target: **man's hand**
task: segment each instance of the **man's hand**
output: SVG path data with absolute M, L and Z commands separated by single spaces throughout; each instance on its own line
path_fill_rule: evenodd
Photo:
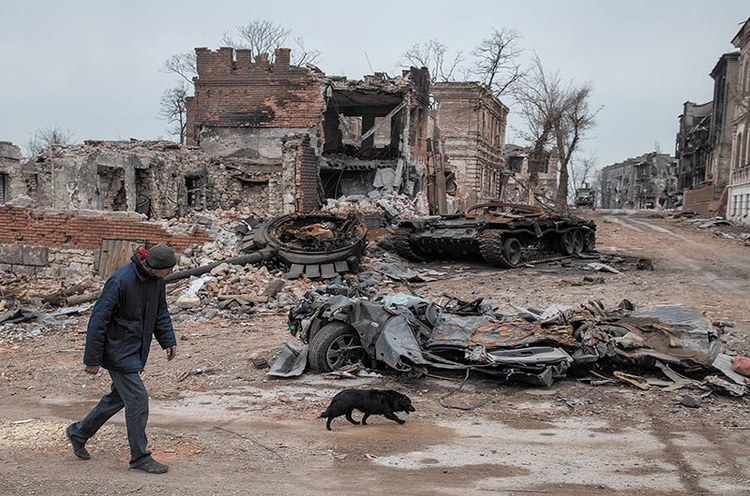
M 94 375 L 98 373 L 100 369 L 100 366 L 96 365 L 86 365 L 84 370 L 87 373 Z
M 166 352 L 167 360 L 170 361 L 176 356 L 177 349 L 176 345 L 173 345 L 165 350 Z
M 743 375 L 750 377 L 750 358 L 740 355 L 738 355 L 733 358 L 732 365 L 732 369 L 736 372 Z

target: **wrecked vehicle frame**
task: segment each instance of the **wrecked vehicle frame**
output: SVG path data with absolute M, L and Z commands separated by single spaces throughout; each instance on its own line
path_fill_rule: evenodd
M 480 257 L 490 265 L 503 268 L 512 268 L 530 262 L 546 260 L 593 251 L 596 241 L 596 226 L 593 221 L 546 211 L 536 206 L 494 201 L 472 205 L 460 213 L 401 220 L 394 235 L 393 245 L 396 252 L 404 258 L 417 261 L 448 256 L 471 256 Z
M 472 302 L 440 306 L 426 299 L 401 293 L 385 297 L 380 303 L 365 299 L 327 293 L 323 290 L 313 290 L 300 297 L 289 313 L 290 332 L 307 345 L 301 352 L 311 369 L 326 372 L 361 362 L 374 368 L 385 368 L 400 372 L 421 374 L 430 369 L 457 370 L 474 370 L 500 378 L 548 387 L 574 368 L 608 371 L 619 369 L 638 370 L 674 367 L 686 374 L 706 375 L 713 370 L 713 365 L 721 353 L 717 328 L 697 310 L 678 305 L 653 306 L 636 309 L 626 299 L 614 309 L 606 309 L 598 300 L 591 300 L 578 309 L 555 305 L 544 311 L 521 309 L 514 315 L 499 315 L 479 299 Z

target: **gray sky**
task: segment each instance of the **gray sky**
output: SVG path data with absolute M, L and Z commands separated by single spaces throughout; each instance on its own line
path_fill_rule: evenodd
M 157 118 L 162 92 L 178 82 L 178 77 L 160 72 L 163 62 L 173 54 L 191 51 L 196 47 L 219 48 L 221 36 L 254 19 L 268 19 L 292 29 L 292 37 L 301 36 L 307 48 L 323 52 L 317 64 L 326 74 L 358 79 L 377 70 L 397 76 L 401 54 L 408 46 L 435 38 L 452 49 L 469 51 L 496 28 L 513 28 L 523 36 L 521 43 L 529 57 L 535 50 L 546 69 L 559 71 L 561 79 L 593 84 L 593 105 L 603 108 L 583 147 L 582 156 L 594 156 L 601 167 L 656 149 L 673 154 L 679 113 L 685 100 L 703 103 L 712 99 L 713 80 L 708 75 L 722 54 L 733 50 L 730 41 L 750 14 L 748 0 L 475 0 L 423 2 L 404 0 L 381 0 L 377 2 L 287 0 L 274 2 L 169 0 L 4 0 L 1 7 L 0 52 L 0 139 L 24 147 L 35 129 L 57 127 L 72 132 L 75 142 L 91 139 L 169 139 L 165 122 Z M 518 141 L 510 129 L 506 141 Z

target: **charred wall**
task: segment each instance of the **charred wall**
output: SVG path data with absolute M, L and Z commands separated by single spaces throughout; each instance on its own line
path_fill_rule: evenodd
M 193 126 L 188 132 L 188 144 L 204 146 L 203 141 L 212 135 L 211 128 L 279 128 L 308 130 L 318 126 L 324 106 L 321 84 L 312 69 L 289 66 L 289 49 L 276 49 L 274 64 L 269 64 L 267 56 L 262 55 L 251 61 L 250 51 L 223 47 L 215 51 L 204 48 L 196 48 L 198 76 L 195 80 L 195 93 L 189 109 L 189 119 Z

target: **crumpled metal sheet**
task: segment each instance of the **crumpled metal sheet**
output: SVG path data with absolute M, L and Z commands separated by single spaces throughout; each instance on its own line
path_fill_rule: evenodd
M 308 346 L 304 345 L 298 348 L 287 343 L 282 350 L 270 369 L 266 374 L 271 376 L 280 377 L 295 377 L 301 375 L 304 371 L 307 364 Z
M 711 322 L 698 311 L 681 305 L 657 306 L 635 309 L 625 300 L 616 308 L 607 311 L 598 301 L 589 301 L 578 309 L 554 305 L 544 311 L 520 309 L 518 316 L 489 315 L 486 311 L 472 315 L 452 313 L 426 299 L 411 295 L 398 294 L 387 296 L 381 304 L 365 299 L 308 292 L 290 312 L 290 325 L 294 334 L 306 343 L 311 333 L 334 320 L 345 322 L 356 330 L 368 355 L 396 370 L 407 371 L 415 367 L 459 368 L 476 367 L 488 373 L 549 385 L 552 379 L 563 376 L 571 365 L 610 360 L 617 366 L 628 365 L 653 366 L 658 362 L 676 365 L 687 371 L 708 371 L 720 350 L 718 335 Z M 507 350 L 527 350 L 516 355 L 525 359 L 514 362 L 504 359 L 514 355 Z

